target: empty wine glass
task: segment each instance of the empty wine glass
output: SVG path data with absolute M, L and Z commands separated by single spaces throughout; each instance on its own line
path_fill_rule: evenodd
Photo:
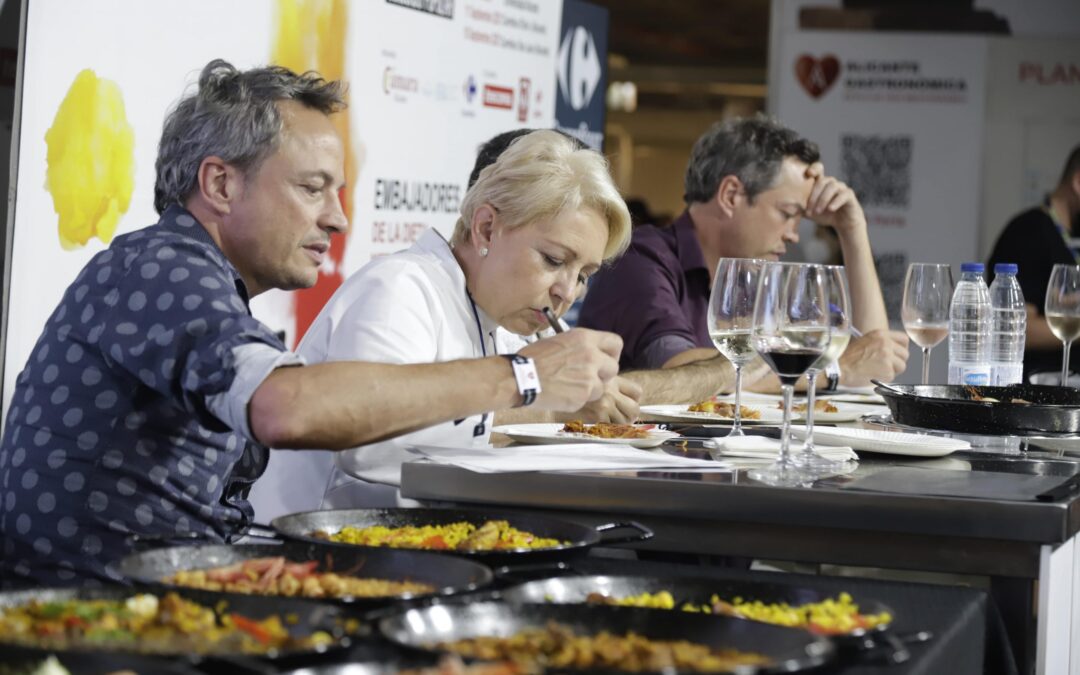
M 751 343 L 754 307 L 760 271 L 764 261 L 754 259 L 722 258 L 718 264 L 713 284 L 708 311 L 708 325 L 710 337 L 717 348 L 733 365 L 735 372 L 735 404 L 733 428 L 728 436 L 735 437 L 744 435 L 741 423 L 741 380 L 742 368 L 756 356 Z
M 1071 344 L 1080 334 L 1080 265 L 1054 264 L 1047 290 L 1044 313 L 1048 324 L 1054 335 L 1063 342 L 1063 355 L 1061 381 L 1062 386 L 1067 386 L 1069 371 L 1069 360 Z
M 907 336 L 922 349 L 922 385 L 928 384 L 930 355 L 932 348 L 944 340 L 949 332 L 949 313 L 954 287 L 951 267 L 945 264 L 913 263 L 908 267 L 905 279 L 902 307 L 902 320 Z
M 806 423 L 804 445 L 802 452 L 793 458 L 797 464 L 815 470 L 834 470 L 845 466 L 848 462 L 831 460 L 814 453 L 813 431 L 815 408 L 815 384 L 818 373 L 837 360 L 847 347 L 851 336 L 851 305 L 849 288 L 844 266 L 824 266 L 826 276 L 830 334 L 830 341 L 825 351 L 811 366 L 806 373 L 808 386 L 807 393 Z
M 791 263 L 766 263 L 762 269 L 756 298 L 752 334 L 752 345 L 777 375 L 781 383 L 784 410 L 780 453 L 777 461 L 767 468 L 749 471 L 750 478 L 772 485 L 794 486 L 807 484 L 815 478 L 815 474 L 801 469 L 792 460 L 790 452 L 790 429 L 793 386 L 829 346 L 831 336 L 828 300 L 828 276 L 823 266 Z

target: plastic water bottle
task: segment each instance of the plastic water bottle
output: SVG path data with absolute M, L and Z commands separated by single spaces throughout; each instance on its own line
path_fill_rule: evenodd
M 1022 381 L 1026 326 L 1026 313 L 1024 297 L 1016 277 L 1018 270 L 1017 264 L 999 263 L 994 266 L 995 278 L 989 290 L 992 311 L 991 330 L 991 383 L 996 386 L 1005 386 Z
M 961 268 L 961 277 L 955 288 L 950 307 L 950 319 L 948 384 L 955 384 L 979 386 L 990 384 L 990 339 L 991 309 L 988 289 L 983 278 L 984 266 L 980 263 L 962 263 Z

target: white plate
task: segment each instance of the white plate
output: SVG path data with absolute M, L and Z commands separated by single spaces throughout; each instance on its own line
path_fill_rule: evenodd
M 847 445 L 857 450 L 888 454 L 903 455 L 918 457 L 941 457 L 959 450 L 971 449 L 967 441 L 928 435 L 860 428 L 814 427 L 814 440 L 827 444 Z M 791 430 L 795 436 L 801 439 L 805 436 L 805 427 L 796 427 Z
M 588 442 L 607 444 L 629 445 L 638 449 L 656 448 L 668 439 L 678 437 L 678 433 L 653 429 L 648 431 L 648 437 L 643 439 L 630 439 L 602 438 L 584 433 L 562 432 L 564 425 L 556 423 L 536 423 L 498 426 L 492 428 L 492 433 L 501 433 L 520 443 L 543 444 L 554 444 Z
M 664 421 L 714 422 L 732 422 L 733 418 L 710 413 L 688 411 L 688 405 L 682 404 L 665 404 L 663 405 L 648 405 L 640 407 L 640 416 L 646 419 Z M 755 404 L 743 405 L 743 407 L 755 409 L 761 412 L 761 419 L 750 420 L 743 418 L 742 423 L 747 424 L 782 424 L 783 412 L 770 403 Z
M 880 414 L 888 411 L 888 407 L 881 405 L 869 405 L 854 403 L 837 402 L 833 402 L 838 412 L 827 412 L 815 411 L 814 416 L 815 423 L 837 423 L 858 421 L 862 416 L 870 414 Z M 805 412 L 793 412 L 793 419 L 805 420 Z M 795 402 L 805 404 L 805 398 Z M 830 397 L 823 397 L 827 400 L 834 400 Z M 777 411 L 782 413 L 778 407 Z M 818 400 L 823 400 L 819 396 Z

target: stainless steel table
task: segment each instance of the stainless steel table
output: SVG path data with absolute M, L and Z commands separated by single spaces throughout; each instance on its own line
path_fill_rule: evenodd
M 1026 673 L 1080 673 L 1080 521 L 1080 494 L 1074 489 L 1051 501 L 967 498 L 919 493 L 919 485 L 903 486 L 908 494 L 854 490 L 851 483 L 889 469 L 925 468 L 928 485 L 938 469 L 968 468 L 972 477 L 1058 475 L 1064 481 L 1080 473 L 1080 464 L 1033 451 L 1024 457 L 959 453 L 943 460 L 869 459 L 867 454 L 853 474 L 819 480 L 810 488 L 779 488 L 758 484 L 746 477 L 744 471 L 714 472 L 619 471 L 570 473 L 552 472 L 485 474 L 433 463 L 415 462 L 404 465 L 401 495 L 415 499 L 561 510 L 564 516 L 592 524 L 630 516 L 653 529 L 657 537 L 639 547 L 656 550 L 989 576 L 993 595 L 1002 608 L 1013 647 Z

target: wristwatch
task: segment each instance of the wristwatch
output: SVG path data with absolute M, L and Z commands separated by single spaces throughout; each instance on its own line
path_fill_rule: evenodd
M 834 392 L 838 389 L 841 373 L 840 368 L 836 360 L 825 368 L 825 373 L 827 380 L 827 385 L 824 391 Z
M 535 401 L 538 394 L 542 391 L 538 374 L 533 359 L 517 354 L 505 354 L 504 356 L 510 361 L 514 374 L 519 394 L 523 397 L 521 403 L 513 407 L 522 407 L 530 405 Z

